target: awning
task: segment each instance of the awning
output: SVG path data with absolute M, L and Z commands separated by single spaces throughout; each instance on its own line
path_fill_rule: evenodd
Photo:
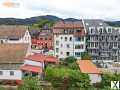
M 42 68 L 38 66 L 28 65 L 23 65 L 21 68 L 21 70 L 30 72 L 41 73 L 42 72 Z

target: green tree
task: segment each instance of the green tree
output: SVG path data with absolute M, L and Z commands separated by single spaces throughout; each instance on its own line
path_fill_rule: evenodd
M 81 59 L 84 60 L 91 60 L 92 59 L 91 55 L 87 52 L 83 52 L 82 54 L 81 52 Z
M 46 24 L 48 27 L 52 27 L 55 22 L 54 21 L 50 21 L 50 20 L 45 19 L 43 20 L 39 20 L 41 21 L 36 24 L 33 24 L 33 27 L 38 28 L 43 28 Z
M 76 62 L 77 59 L 75 57 L 71 56 L 66 58 L 62 61 L 66 64 L 70 64 L 74 62 Z
M 81 73 L 79 70 L 75 70 L 65 67 L 47 67 L 45 71 L 45 80 L 46 80 L 51 82 L 53 86 L 59 88 L 60 86 L 60 89 L 64 90 L 68 90 L 70 88 L 74 88 L 72 87 L 76 88 L 80 88 L 78 89 L 83 88 L 88 89 L 90 85 L 90 81 L 88 75 L 86 74 Z
M 36 77 L 28 76 L 24 78 L 23 81 L 22 85 L 20 86 L 19 86 L 18 90 L 41 90 L 40 84 L 39 86 L 38 83 L 38 78 Z

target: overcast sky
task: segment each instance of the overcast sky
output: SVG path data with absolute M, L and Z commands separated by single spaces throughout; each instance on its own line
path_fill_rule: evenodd
M 6 0 L 0 0 L 0 17 L 4 18 L 5 17 L 25 18 L 34 17 L 32 16 L 49 15 L 53 15 L 58 16 L 62 18 L 77 18 L 79 19 L 81 18 L 94 19 L 92 18 L 96 19 L 96 18 L 108 20 L 120 20 L 120 0 L 7 0 L 13 2 L 18 5 L 17 6 L 15 5 L 8 7 L 4 5 L 5 1 Z

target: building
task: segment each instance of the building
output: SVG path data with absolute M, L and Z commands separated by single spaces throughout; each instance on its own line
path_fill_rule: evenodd
M 112 27 L 107 24 L 102 20 L 98 20 L 97 19 L 93 20 L 83 20 L 83 22 L 87 33 L 86 37 L 87 35 L 87 50 L 90 54 L 92 57 L 92 58 L 94 61 L 105 62 L 118 61 L 119 51 L 118 44 L 119 32 L 119 28 L 113 27 Z
M 24 63 L 21 67 L 21 71 L 22 70 L 24 75 L 32 74 L 34 76 L 38 75 L 39 76 L 40 75 L 41 76 L 43 72 L 44 69 L 48 63 L 51 64 L 49 63 L 57 64 L 58 63 L 58 59 L 56 57 L 44 55 L 38 54 L 34 54 L 36 55 L 31 55 L 24 58 Z
M 7 43 L 13 43 L 11 44 L 16 43 L 27 43 L 31 45 L 31 37 L 29 33 L 28 28 L 27 26 L 22 26 L 8 25 L 1 25 L 0 28 L 0 44 Z
M 43 28 L 36 30 L 38 31 L 36 34 L 35 30 L 33 30 L 35 34 L 31 35 L 33 36 L 32 41 L 32 47 L 33 47 L 40 50 L 46 50 L 44 51 L 49 50 L 53 50 L 53 34 L 52 29 L 46 26 L 43 27 Z
M 78 62 L 80 69 L 80 71 L 83 73 L 85 73 L 89 75 L 90 82 L 91 84 L 96 83 L 102 82 L 100 81 L 102 80 L 101 75 L 102 73 L 100 71 L 96 66 L 96 65 L 91 62 L 93 61 L 87 60 L 82 60 L 78 61 Z
M 15 81 L 19 83 L 20 81 L 21 83 L 22 77 L 22 71 L 20 70 L 20 66 L 24 63 L 23 59 L 24 61 L 24 56 L 25 58 L 28 54 L 29 56 L 29 51 L 28 44 L 0 44 L 0 81 L 5 81 L 3 82 L 8 81 Z
M 58 22 L 53 26 L 54 42 L 54 55 L 59 58 L 65 58 L 69 56 L 75 56 L 75 57 L 80 59 L 81 57 L 81 53 L 84 52 L 86 47 L 85 46 L 85 40 L 86 42 L 85 34 L 86 36 L 84 28 L 82 21 L 60 21 Z

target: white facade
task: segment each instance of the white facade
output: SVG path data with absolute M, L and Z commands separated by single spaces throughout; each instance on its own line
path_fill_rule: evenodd
M 0 70 L 0 80 L 22 80 L 22 72 L 19 70 Z
M 24 64 L 27 65 L 31 65 L 35 66 L 44 67 L 44 63 L 42 62 L 38 62 L 30 60 L 24 60 Z
M 72 34 L 66 34 L 68 35 L 62 34 L 58 34 L 60 35 L 54 35 L 54 55 L 59 58 L 65 58 L 69 56 L 73 56 L 77 58 L 77 59 L 81 59 L 81 52 L 84 52 L 85 50 L 85 37 L 82 37 L 82 40 L 77 40 L 79 39 Z M 81 39 L 80 36 L 79 38 Z
M 91 81 L 90 82 L 91 84 L 96 83 L 102 82 L 101 81 L 102 79 L 100 74 L 88 74 Z

